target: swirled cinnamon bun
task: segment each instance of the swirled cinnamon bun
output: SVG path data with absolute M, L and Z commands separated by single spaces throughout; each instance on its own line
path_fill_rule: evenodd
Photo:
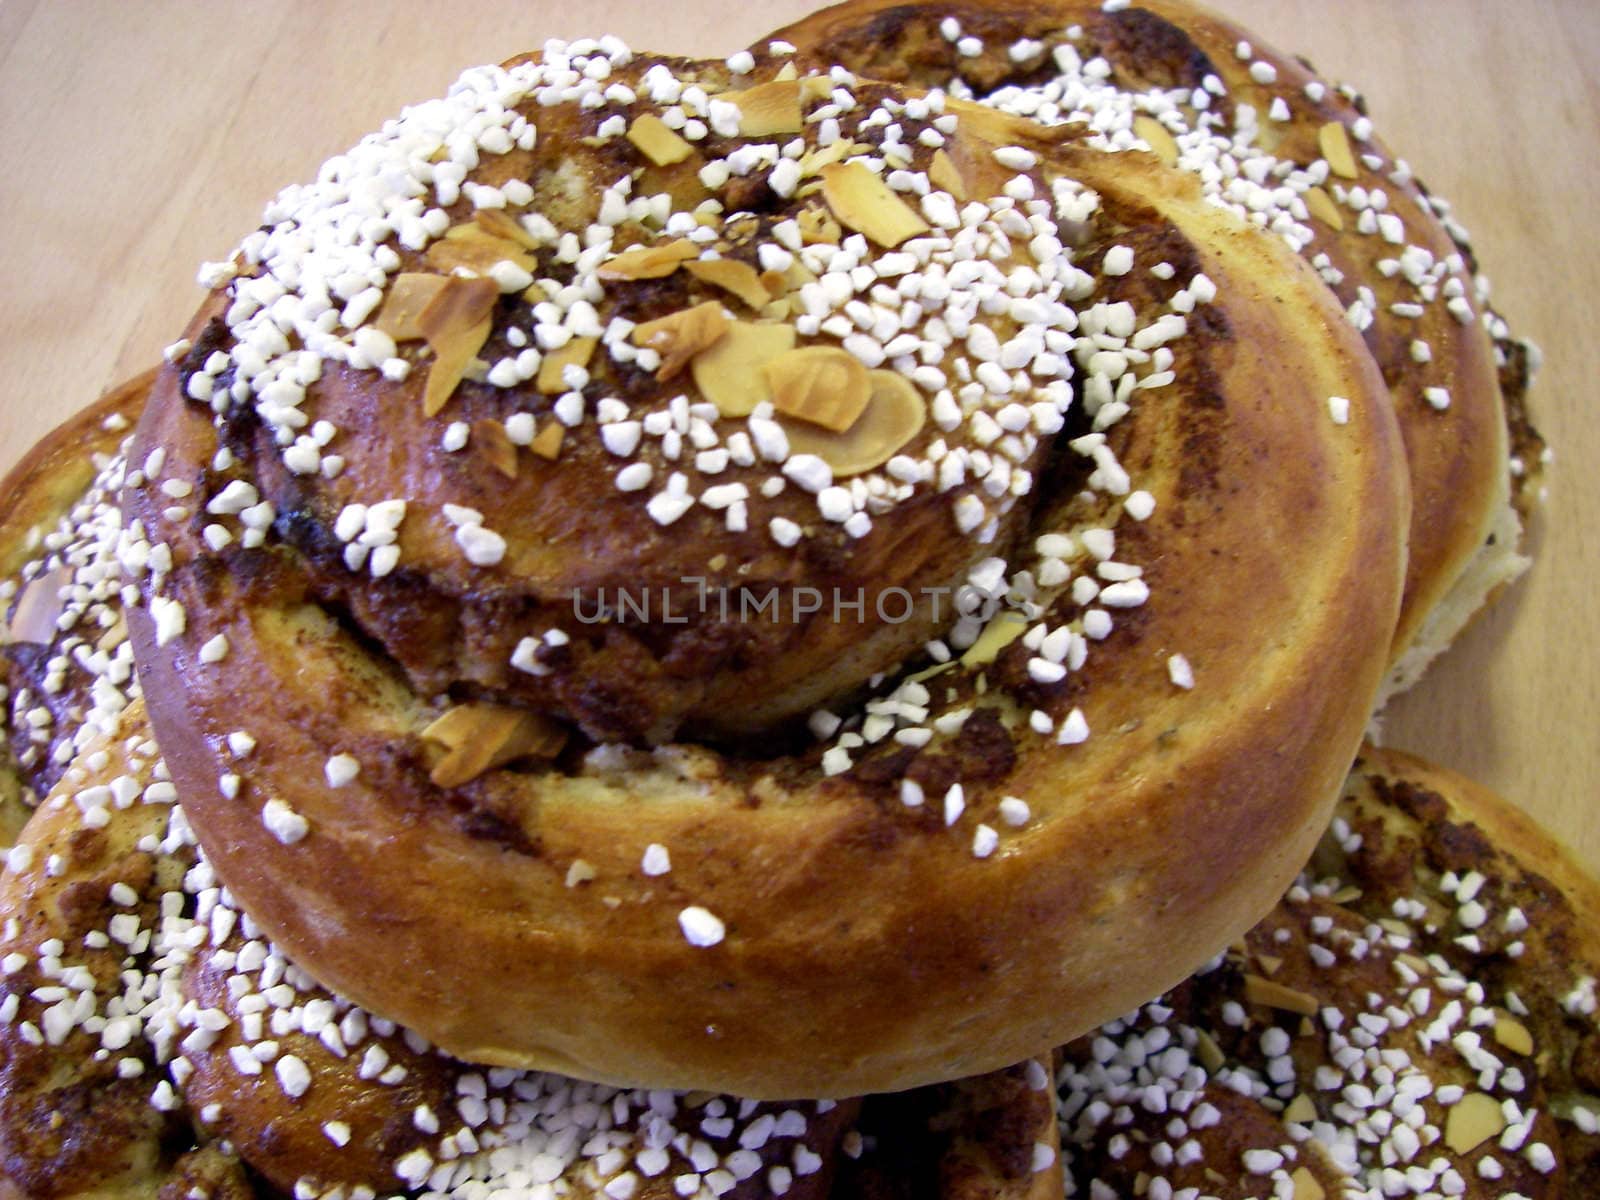
M 238 903 L 314 979 L 463 1059 L 624 1084 L 705 1088 L 770 1099 L 890 1090 L 1003 1068 L 1076 1034 L 1183 976 L 1266 910 L 1311 847 L 1360 735 L 1392 638 L 1404 553 L 1407 489 L 1392 410 L 1372 360 L 1308 265 L 1152 157 L 1108 154 L 1074 131 L 851 75 L 637 57 L 612 42 L 582 42 L 465 75 L 446 99 L 413 108 L 268 206 L 156 384 L 124 479 L 125 560 L 142 592 L 128 619 L 155 732 L 201 846 Z
M 1385 696 L 1410 686 L 1484 603 L 1525 569 L 1520 530 L 1536 503 L 1545 450 L 1524 403 L 1537 351 L 1514 337 L 1492 307 L 1467 234 L 1447 203 L 1418 182 L 1409 164 L 1375 134 L 1362 96 L 1317 74 L 1303 58 L 1281 52 L 1219 14 L 1185 0 L 1103 4 L 1097 0 L 908 4 L 885 0 L 854 0 L 814 13 L 757 44 L 823 69 L 837 63 L 864 75 L 937 88 L 1046 123 L 1081 123 L 1107 151 L 1145 150 L 1196 176 L 1209 199 L 1281 238 L 1307 260 L 1337 297 L 1382 370 L 1402 429 L 1413 493 L 1406 592 Z

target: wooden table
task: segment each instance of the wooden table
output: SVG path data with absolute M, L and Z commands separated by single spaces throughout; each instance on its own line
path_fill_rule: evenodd
M 464 65 L 497 60 L 549 37 L 616 32 L 641 49 L 724 55 L 808 8 L 807 0 L 546 3 L 531 5 L 481 2 L 124 3 L 120 0 L 5 0 L 0 15 L 0 469 L 62 417 L 157 358 L 202 297 L 194 273 L 201 260 L 225 258 L 279 185 L 312 177 L 319 163 L 410 101 L 438 94 Z M 1600 190 L 1600 128 L 1594 80 L 1600 77 L 1600 7 L 1587 0 L 1509 6 L 1498 0 L 1223 0 L 1229 11 L 1275 44 L 1308 53 L 1325 73 L 1361 84 L 1380 129 L 1437 191 L 1452 198 L 1496 284 L 1496 302 L 1518 330 L 1540 341 L 1549 361 L 1534 394 L 1538 420 L 1557 453 L 1533 568 L 1387 716 L 1386 739 L 1480 778 L 1533 810 L 1600 871 L 1600 609 L 1592 590 L 1600 575 L 1600 543 L 1582 532 L 1583 513 L 1600 507 L 1600 410 L 1592 406 L 1600 371 L 1594 315 L 1600 284 L 1591 211 Z

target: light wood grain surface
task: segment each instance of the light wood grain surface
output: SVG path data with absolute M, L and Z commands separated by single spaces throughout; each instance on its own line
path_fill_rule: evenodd
M 0 0 L 0 468 L 7 466 L 39 435 L 108 386 L 154 362 L 202 297 L 194 278 L 198 262 L 226 257 L 279 185 L 300 180 L 407 102 L 439 94 L 463 66 L 500 59 L 550 37 L 617 32 L 636 47 L 721 56 L 808 9 L 806 0 L 549 3 L 458 2 L 126 3 L 121 0 Z M 1592 213 L 1600 190 L 1600 5 L 1584 0 L 1512 5 L 1496 0 L 1221 0 L 1224 9 L 1276 45 L 1305 54 L 1324 72 L 1363 87 L 1380 130 L 1434 189 L 1453 199 L 1494 281 L 1500 311 L 1543 346 L 1548 360 L 1533 397 L 1538 421 L 1557 453 L 1534 567 L 1388 715 L 1387 740 L 1472 775 L 1528 807 L 1600 870 L 1600 602 L 1600 545 L 1585 524 L 1600 504 L 1600 351 L 1595 333 L 1600 266 Z

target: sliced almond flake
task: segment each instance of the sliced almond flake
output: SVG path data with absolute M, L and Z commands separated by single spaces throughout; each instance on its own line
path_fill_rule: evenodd
M 930 181 L 934 186 L 948 193 L 958 201 L 965 201 L 968 197 L 968 191 L 965 179 L 949 154 L 941 147 L 933 156 L 927 173 Z
M 530 444 L 530 451 L 539 457 L 549 461 L 554 461 L 558 458 L 564 441 L 565 427 L 557 422 L 550 422 L 540 429 Z
M 653 114 L 643 114 L 634 120 L 626 135 L 628 140 L 656 166 L 665 167 L 684 161 L 694 153 L 693 146 Z
M 891 249 L 911 238 L 929 232 L 928 224 L 879 178 L 858 162 L 830 165 L 822 170 L 822 194 L 831 211 L 841 224 L 862 233 L 882 247 Z
M 958 115 L 958 134 L 967 139 L 978 138 L 996 147 L 1013 145 L 1026 146 L 1069 140 L 1076 136 L 1070 124 L 1046 126 L 1026 117 L 972 101 L 946 99 L 947 111 Z
M 1022 636 L 1028 629 L 1028 623 L 1023 614 L 1015 611 L 1002 611 L 989 621 L 977 639 L 961 657 L 960 662 L 963 667 L 976 667 L 990 665 L 1003 649 Z
M 1396 962 L 1404 964 L 1412 970 L 1419 976 L 1426 976 L 1432 973 L 1433 969 L 1425 960 L 1418 956 L 1407 952 L 1396 955 Z
M 426 341 L 434 352 L 434 360 L 427 370 L 427 383 L 422 390 L 422 415 L 435 417 L 445 408 L 477 358 L 478 351 L 489 338 L 494 319 L 491 314 L 473 326 L 448 326 Z M 487 283 L 493 288 L 494 280 L 469 280 L 473 283 Z
M 1349 885 L 1340 889 L 1331 899 L 1333 903 L 1347 905 L 1361 898 L 1363 894 L 1362 889 L 1353 885 Z
M 1292 1187 L 1292 1200 L 1326 1200 L 1326 1192 L 1307 1166 L 1298 1166 L 1290 1176 Z
M 1497 1137 L 1504 1130 L 1506 1123 L 1500 1102 L 1492 1097 L 1481 1092 L 1472 1092 L 1464 1096 L 1449 1109 L 1445 1124 L 1444 1142 L 1456 1153 L 1463 1155 L 1470 1153 L 1489 1139 Z
M 509 479 L 516 479 L 518 472 L 517 446 L 509 440 L 504 424 L 492 418 L 485 418 L 473 423 L 471 443 L 474 448 L 482 453 L 496 470 Z
M 419 340 L 425 337 L 420 321 L 421 317 L 450 281 L 447 276 L 429 273 L 400 273 L 389 285 L 383 302 L 373 323 L 376 328 L 398 342 Z
M 1357 179 L 1359 174 L 1344 125 L 1336 120 L 1325 124 L 1319 129 L 1318 138 L 1320 151 L 1334 173 L 1346 179 Z
M 740 111 L 739 132 L 742 137 L 751 138 L 802 132 L 801 85 L 800 80 L 773 80 L 742 91 L 726 93 L 716 98 L 738 105 Z
M 673 378 L 700 352 L 716 343 L 726 332 L 731 323 L 719 302 L 708 301 L 701 304 L 637 326 L 630 337 L 634 344 L 656 350 L 661 355 L 661 365 L 656 375 L 657 382 Z
M 1141 115 L 1134 118 L 1133 125 L 1133 132 L 1150 146 L 1151 151 L 1168 166 L 1176 164 L 1179 154 L 1177 145 L 1170 132 L 1156 119 L 1147 115 Z
M 1247 974 L 1244 979 L 1246 997 L 1251 1003 L 1306 1016 L 1316 1015 L 1322 1004 L 1316 996 L 1297 990 L 1263 977 Z
M 872 387 L 866 367 L 850 353 L 838 347 L 812 346 L 778 355 L 764 365 L 763 372 L 777 412 L 840 433 L 846 431 L 858 420 L 871 398 Z
M 818 276 L 796 257 L 791 263 L 784 273 L 788 289 L 792 291 L 797 291 L 808 283 L 816 282 Z
M 1268 976 L 1274 975 L 1281 968 L 1283 961 L 1282 957 L 1264 954 L 1257 956 L 1256 962 Z
M 473 329 L 490 317 L 499 294 L 498 286 L 491 280 L 448 277 L 420 313 L 416 323 L 421 334 L 438 353 L 437 341 L 450 339 L 464 330 Z
M 831 98 L 835 89 L 835 83 L 826 74 L 810 74 L 801 79 L 802 101 L 823 101 Z M 787 78 L 781 71 L 776 78 Z
M 730 293 L 755 310 L 760 310 L 772 300 L 772 295 L 762 282 L 762 277 L 753 266 L 743 261 L 732 259 L 689 261 L 684 267 L 691 275 Z
M 1323 188 L 1312 186 L 1303 195 L 1309 213 L 1336 231 L 1343 231 L 1344 221 L 1337 205 Z
M 479 724 L 483 709 L 497 707 L 492 705 L 472 704 L 453 705 L 421 730 L 420 736 L 426 740 L 436 742 L 450 749 L 456 749 L 473 735 Z
M 818 176 L 824 167 L 843 161 L 859 150 L 863 152 L 870 151 L 871 146 L 862 146 L 847 138 L 841 138 L 826 146 L 811 150 L 802 155 L 800 162 L 802 177 Z
M 553 758 L 565 744 L 566 735 L 563 729 L 541 713 L 479 701 L 453 707 L 421 732 L 424 739 L 445 745 L 448 752 L 433 768 L 429 777 L 438 788 L 458 787 L 487 772 L 523 757 Z
M 838 245 L 842 238 L 842 230 L 838 222 L 830 215 L 820 209 L 808 207 L 799 214 L 797 221 L 803 245 L 820 244 Z
M 129 639 L 127 624 L 119 613 L 115 623 L 95 643 L 96 649 L 104 653 L 110 653 Z
M 1534 1044 L 1531 1033 L 1525 1025 L 1509 1015 L 1499 1015 L 1494 1026 L 1494 1035 L 1498 1043 L 1514 1053 L 1525 1056 L 1533 1056 Z
M 519 220 L 503 209 L 485 209 L 478 212 L 475 219 L 477 224 L 487 233 L 497 238 L 517 244 L 529 251 L 537 251 L 541 245 L 526 229 Z
M 545 395 L 560 394 L 570 390 L 564 382 L 563 373 L 566 366 L 587 367 L 599 340 L 595 337 L 574 337 L 562 346 L 546 354 L 541 361 L 536 380 L 537 391 Z
M 616 255 L 599 266 L 596 273 L 602 280 L 636 280 L 661 278 L 671 275 L 686 261 L 697 258 L 700 249 L 685 237 L 673 241 L 654 246 L 633 248 Z
M 771 297 L 783 297 L 789 290 L 789 281 L 786 273 L 774 270 L 769 270 L 761 273 L 759 279 L 762 286 Z
M 1314 1103 L 1309 1096 L 1302 1092 L 1296 1095 L 1292 1102 L 1287 1106 L 1282 1115 L 1282 1119 L 1288 1123 L 1306 1124 L 1316 1120 L 1318 1116 L 1318 1112 Z
M 927 405 L 913 385 L 897 372 L 890 370 L 868 371 L 871 395 L 862 415 L 846 432 L 836 433 L 807 422 L 783 421 L 792 452 L 815 454 L 827 461 L 836 479 L 872 470 L 886 462 L 917 436 L 926 422 Z
M 1409 938 L 1412 932 L 1405 922 L 1393 917 L 1383 917 L 1378 919 L 1378 924 L 1388 932 L 1400 938 Z
M 47 645 L 53 642 L 59 631 L 56 623 L 65 610 L 65 604 L 59 594 L 61 589 L 70 585 L 74 579 L 71 567 L 62 566 L 54 569 L 29 582 L 24 589 L 18 601 L 9 625 L 9 642 Z
M 499 262 L 508 261 L 530 272 L 536 264 L 533 253 L 520 242 L 491 234 L 477 221 L 451 226 L 443 237 L 431 243 L 424 253 L 425 260 L 441 273 L 450 273 L 462 267 L 484 276 Z
M 1210 1033 L 1202 1029 L 1196 1031 L 1197 1035 L 1196 1054 L 1202 1066 L 1209 1072 L 1217 1072 L 1225 1063 L 1226 1059 L 1220 1047 Z
M 759 404 L 771 398 L 772 392 L 763 368 L 778 357 L 794 349 L 796 338 L 795 328 L 786 324 L 767 324 L 733 321 L 722 338 L 694 357 L 691 369 L 694 380 L 701 393 L 726 417 L 745 417 Z
M 971 102 L 947 100 L 947 111 L 958 114 L 958 135 L 947 143 L 952 161 L 960 173 L 969 194 L 978 197 L 999 193 L 1018 172 L 997 162 L 995 152 L 1007 147 L 1038 148 L 1058 144 L 1072 137 L 1072 125 L 1044 126 L 1030 119 Z

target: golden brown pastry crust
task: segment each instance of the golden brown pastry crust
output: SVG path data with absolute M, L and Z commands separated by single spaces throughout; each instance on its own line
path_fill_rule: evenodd
M 1471 253 L 1435 215 L 1429 195 L 1378 136 L 1352 133 L 1370 128 L 1360 97 L 1320 78 L 1304 59 L 1280 52 L 1224 17 L 1188 0 L 1148 0 L 1108 11 L 1098 0 L 959 0 L 919 5 L 887 0 L 849 0 L 805 17 L 755 44 L 762 51 L 775 39 L 798 46 L 800 61 L 822 68 L 836 62 L 868 76 L 933 87 L 962 78 L 982 97 L 1006 85 L 1043 86 L 1059 73 L 1049 54 L 1069 26 L 1082 30 L 1071 42 L 1085 61 L 1098 55 L 1111 65 L 1111 83 L 1127 90 L 1198 88 L 1212 75 L 1223 84 L 1211 104 L 1226 135 L 1240 132 L 1232 105 L 1250 105 L 1256 123 L 1249 142 L 1302 169 L 1324 159 L 1323 128 L 1343 128 L 1350 170 L 1331 172 L 1302 223 L 1316 236 L 1303 251 L 1348 310 L 1367 312 L 1359 327 L 1390 388 L 1406 447 L 1413 493 L 1406 592 L 1393 648 L 1398 670 L 1386 692 L 1407 688 L 1485 600 L 1521 572 L 1518 529 L 1507 508 L 1513 479 L 1508 463 L 1508 420 L 1498 376 L 1527 380 L 1517 369 L 1518 346 L 1503 335 L 1497 352 L 1488 327 L 1505 328 L 1479 296 Z M 1538 476 L 1542 444 L 1521 410 L 1522 386 L 1510 432 L 1522 461 L 1515 481 Z M 1404 231 L 1394 242 L 1377 228 L 1378 209 L 1364 217 L 1346 193 L 1382 193 L 1381 219 L 1398 221 Z M 982 53 L 966 56 L 938 28 L 946 17 L 959 22 L 962 35 L 982 39 Z M 1430 265 L 1452 263 L 1449 272 L 1414 275 L 1413 255 Z M 1025 39 L 1038 39 L 1019 62 L 1008 52 Z M 1268 115 L 1275 99 L 1289 107 L 1283 119 Z M 1185 107 L 1185 125 L 1194 129 L 1196 109 Z M 1428 617 L 1443 604 L 1445 611 L 1431 628 Z M 1469 570 L 1481 554 L 1494 564 Z M 1419 654 L 1400 662 L 1420 638 Z
M 1144 156 L 1108 156 L 1017 123 L 999 132 L 1100 193 L 1105 209 L 1084 234 L 1086 262 L 1125 242 L 1141 263 L 1171 262 L 1175 282 L 1141 271 L 1110 277 L 1102 296 L 1128 302 L 1145 321 L 1202 273 L 1217 291 L 1190 319 L 1205 334 L 1175 342 L 1176 395 L 1106 433 L 1156 501 L 1148 520 L 1123 519 L 1070 473 L 1053 478 L 1025 538 L 1108 523 L 1158 599 L 1128 615 L 1074 676 L 1043 683 L 1023 642 L 938 680 L 935 707 L 975 714 L 921 751 L 888 740 L 863 750 L 852 770 L 829 776 L 817 747 L 792 759 L 723 756 L 691 747 L 601 754 L 436 789 L 418 735 L 439 710 L 325 610 L 295 551 L 204 550 L 194 522 L 165 522 L 155 479 L 126 493 L 130 512 L 173 553 L 162 602 L 180 604 L 186 627 L 161 645 L 146 607 L 130 615 L 155 727 L 192 820 L 219 874 L 270 935 L 321 981 L 467 1059 L 548 1068 L 605 1081 L 705 1087 L 759 1098 L 889 1090 L 996 1069 L 1093 1025 L 1186 973 L 1267 908 L 1313 842 L 1355 745 L 1385 657 L 1398 597 L 1406 503 L 1397 436 L 1372 363 L 1308 268 L 1283 248 L 1202 201 L 1191 182 Z M 177 368 L 159 381 L 134 457 L 165 447 L 165 470 L 214 495 L 224 479 L 204 475 L 216 449 L 210 410 L 183 398 Z M 998 830 L 1005 796 L 1024 797 L 1035 815 L 989 858 L 973 854 L 975 825 Z M 1032 713 L 1060 729 L 1080 707 L 1095 735 L 1077 746 L 1032 732 Z M 378 476 L 379 495 L 402 481 L 421 511 L 449 496 L 434 479 Z M 702 907 L 724 923 L 725 939 L 695 946 L 679 928 Z M 344 753 L 361 763 L 357 779 L 330 789 L 324 764 Z M 652 843 L 671 850 L 672 873 L 649 877 L 639 864 Z M 342 410 L 353 379 L 331 369 L 317 386 Z M 959 782 L 966 814 L 948 828 L 937 809 Z M 332 512 L 296 507 L 291 529 L 327 527 Z M 1049 624 L 1075 621 L 1081 609 L 1064 595 L 1048 604 Z M 242 769 L 227 736 L 242 729 L 256 744 Z M 516 583 L 515 568 L 477 574 L 455 564 L 463 579 Z M 218 777 L 249 770 L 237 799 L 218 793 Z M 1199 679 L 1192 691 L 1172 681 L 1182 654 Z M 919 809 L 899 801 L 903 778 L 928 796 Z M 226 662 L 202 662 L 201 647 L 225 637 Z M 513 565 L 522 527 L 503 513 Z M 1350 400 L 1347 425 L 1330 413 L 1330 396 Z M 959 114 L 982 130 L 981 109 Z

